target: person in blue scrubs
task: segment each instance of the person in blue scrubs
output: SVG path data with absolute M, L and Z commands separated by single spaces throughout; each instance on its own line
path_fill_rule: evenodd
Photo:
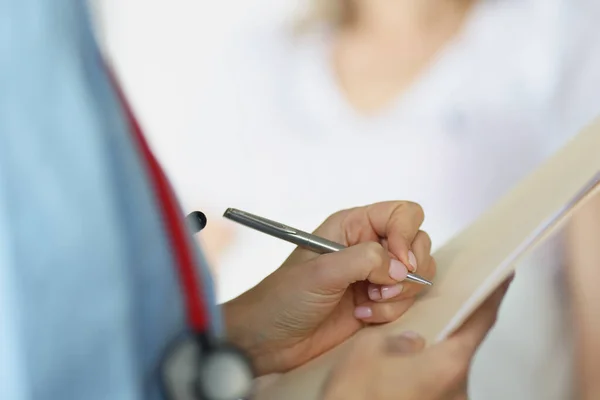
M 93 36 L 85 3 L 79 0 L 0 0 L 0 400 L 131 400 L 164 398 L 157 370 L 173 339 L 187 331 L 185 312 L 172 249 L 152 183 L 113 84 Z M 317 229 L 318 235 L 347 244 L 349 248 L 338 253 L 319 256 L 298 248 L 281 267 L 252 290 L 219 307 L 215 306 L 211 283 L 201 251 L 196 249 L 195 257 L 214 335 L 228 338 L 250 356 L 258 376 L 289 371 L 337 345 L 369 324 L 395 320 L 410 306 L 421 287 L 402 281 L 410 269 L 429 279 L 435 275 L 435 263 L 431 257 L 429 236 L 419 229 L 424 217 L 420 206 L 410 202 L 390 201 L 338 212 Z M 471 357 L 491 327 L 506 286 L 501 287 L 451 339 L 423 350 L 423 340 L 411 331 L 397 337 L 385 337 L 378 333 L 361 333 L 323 388 L 324 399 L 429 399 L 462 398 Z

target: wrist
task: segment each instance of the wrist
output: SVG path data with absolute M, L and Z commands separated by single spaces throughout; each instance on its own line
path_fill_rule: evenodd
M 228 341 L 246 353 L 251 360 L 255 369 L 257 376 L 261 376 L 275 371 L 273 358 L 268 349 L 268 340 L 264 332 L 268 330 L 267 326 L 260 322 L 260 315 L 256 312 L 258 308 L 246 293 L 237 298 L 224 303 L 222 307 L 227 337 Z

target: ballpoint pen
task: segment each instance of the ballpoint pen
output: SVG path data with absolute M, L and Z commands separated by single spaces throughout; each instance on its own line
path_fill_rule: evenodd
M 232 208 L 229 208 L 224 212 L 223 217 L 248 227 L 269 235 L 286 241 L 301 247 L 315 252 L 321 254 L 336 252 L 346 248 L 344 245 L 334 242 L 265 218 L 254 215 L 250 213 Z M 408 273 L 407 280 L 424 285 L 432 285 L 431 282 L 415 274 Z

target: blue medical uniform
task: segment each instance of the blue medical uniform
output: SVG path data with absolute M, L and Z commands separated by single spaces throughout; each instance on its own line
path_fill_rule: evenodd
M 81 0 L 0 0 L 0 400 L 137 400 L 160 399 L 158 364 L 170 342 L 186 329 L 182 298 L 174 266 L 174 260 L 148 174 L 108 76 L 92 33 L 85 2 Z M 208 304 L 214 304 L 211 282 L 204 268 L 200 272 Z M 210 308 L 215 331 L 221 331 L 218 309 Z M 198 251 L 197 265 L 206 265 Z

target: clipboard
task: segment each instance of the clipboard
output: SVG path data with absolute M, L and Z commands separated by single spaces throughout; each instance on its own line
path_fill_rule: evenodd
M 600 193 L 600 118 L 583 130 L 531 174 L 524 179 L 472 224 L 437 250 L 434 255 L 438 264 L 438 272 L 432 287 L 424 292 L 407 312 L 395 322 L 370 328 L 395 333 L 411 330 L 422 334 L 429 345 L 442 340 L 457 330 L 471 314 L 514 270 L 519 261 L 567 222 L 570 216 L 591 197 Z M 294 370 L 284 374 L 261 393 L 260 399 L 316 400 L 329 372 L 351 339 Z

